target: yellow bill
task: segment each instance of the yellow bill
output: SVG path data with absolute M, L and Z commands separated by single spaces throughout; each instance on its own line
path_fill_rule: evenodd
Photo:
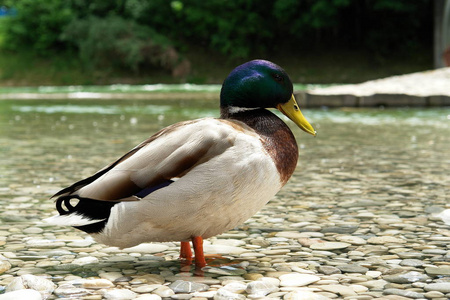
M 288 102 L 283 104 L 278 104 L 276 108 L 289 118 L 291 120 L 304 131 L 314 136 L 316 135 L 316 131 L 314 129 L 302 114 L 293 94 L 292 95 L 292 96 Z

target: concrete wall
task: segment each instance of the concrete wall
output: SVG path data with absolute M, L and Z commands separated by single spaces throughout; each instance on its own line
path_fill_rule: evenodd
M 360 97 L 353 95 L 321 95 L 309 94 L 306 92 L 299 92 L 295 94 L 301 107 L 379 107 L 433 107 L 450 106 L 450 96 L 439 95 L 423 97 L 421 96 L 415 96 L 400 94 L 377 94 L 370 96 L 364 96 Z

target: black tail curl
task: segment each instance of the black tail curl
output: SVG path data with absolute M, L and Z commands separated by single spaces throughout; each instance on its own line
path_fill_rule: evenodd
M 76 214 L 92 220 L 98 220 L 98 222 L 81 226 L 73 226 L 73 227 L 88 233 L 100 233 L 105 227 L 111 212 L 112 207 L 121 201 L 103 201 L 82 197 L 76 194 L 59 195 L 64 192 L 68 192 L 74 189 L 77 190 L 80 188 L 69 187 L 57 193 L 55 196 L 61 195 L 56 200 L 56 208 L 60 215 Z M 155 191 L 168 186 L 174 182 L 173 180 L 167 180 L 157 185 L 145 188 L 133 195 L 139 198 L 144 198 Z M 78 203 L 71 203 L 76 202 Z
M 73 227 L 88 233 L 97 233 L 101 232 L 104 228 L 107 222 L 111 212 L 112 207 L 120 202 L 100 201 L 81 197 L 77 195 L 64 195 L 66 196 L 61 196 L 56 199 L 56 208 L 60 215 L 77 214 L 90 219 L 100 221 L 95 223 L 81 226 L 73 226 Z M 73 204 L 70 202 L 75 200 L 79 203 Z

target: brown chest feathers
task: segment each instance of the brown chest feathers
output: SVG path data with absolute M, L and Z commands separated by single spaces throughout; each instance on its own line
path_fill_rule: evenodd
M 297 164 L 298 156 L 298 147 L 294 135 L 286 124 L 279 118 L 271 112 L 265 109 L 254 109 L 231 114 L 224 113 L 222 109 L 222 118 L 233 119 L 241 121 L 256 131 L 261 137 L 261 141 L 265 149 L 274 161 L 280 176 L 281 183 L 284 185 L 294 172 Z

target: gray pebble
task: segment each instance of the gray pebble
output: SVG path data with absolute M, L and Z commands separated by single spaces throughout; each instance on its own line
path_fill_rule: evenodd
M 209 289 L 209 286 L 205 284 L 201 283 L 192 282 L 180 280 L 177 280 L 169 285 L 169 289 L 170 288 L 176 293 L 192 293 L 194 292 L 205 291 Z
M 396 283 L 405 284 L 420 281 L 424 281 L 430 278 L 426 275 L 415 271 L 411 271 L 411 272 L 392 275 L 384 276 L 383 275 L 383 279 L 389 282 Z
M 103 296 L 105 299 L 112 300 L 129 300 L 133 299 L 137 297 L 137 295 L 135 292 L 125 289 L 112 289 L 104 291 Z
M 54 294 L 60 297 L 66 297 L 71 298 L 82 297 L 91 293 L 88 290 L 83 288 L 79 288 L 71 284 L 65 284 L 61 286 L 60 286 L 54 290 Z
M 341 270 L 335 267 L 331 266 L 320 266 L 318 269 L 320 273 L 327 275 L 336 274 L 340 274 L 341 272 Z
M 214 300 L 244 300 L 246 297 L 243 295 L 234 293 L 225 289 L 222 288 L 217 291 L 217 292 L 214 296 Z
M 172 299 L 182 300 L 186 300 L 191 298 L 194 296 L 191 294 L 174 294 L 176 295 L 172 295 L 171 298 Z
M 424 265 L 424 262 L 422 260 L 416 259 L 405 259 L 400 262 L 401 267 L 402 266 L 419 267 L 420 267 Z
M 166 286 L 160 286 L 160 287 L 153 291 L 153 293 L 163 298 L 170 297 L 174 295 L 175 293 L 172 289 Z
M 335 226 L 323 228 L 321 231 L 323 233 L 333 233 L 346 234 L 350 234 L 355 232 L 359 227 L 360 226 L 354 225 L 344 225 L 346 226 L 339 227 Z
M 441 298 L 445 299 L 445 295 L 441 292 L 437 291 L 430 291 L 428 292 L 427 292 L 423 295 L 428 299 Z
M 440 282 L 438 283 L 432 283 L 428 284 L 423 288 L 427 291 L 437 291 L 443 293 L 450 293 L 450 282 Z
M 259 281 L 253 281 L 249 283 L 248 284 L 246 290 L 246 291 L 251 297 L 260 298 L 265 296 L 270 293 L 277 291 L 279 290 L 276 286 L 269 282 Z
M 427 274 L 432 275 L 442 275 L 449 276 L 450 274 L 450 267 L 446 267 L 442 266 L 443 267 L 426 267 L 425 270 Z
M 41 300 L 43 299 L 41 294 L 37 291 L 32 289 L 21 289 L 23 290 L 18 290 L 5 293 L 0 295 L 0 300 Z
M 28 275 L 23 275 L 19 277 L 14 278 L 6 288 L 5 291 L 7 292 L 25 289 L 32 289 L 37 291 L 41 293 L 42 297 L 47 298 L 52 294 L 55 289 L 56 285 L 51 281 L 45 278 L 36 276 L 35 275 L 27 274 Z
M 383 291 L 383 294 L 388 295 L 396 295 L 409 298 L 418 299 L 424 298 L 424 295 L 421 293 L 414 292 L 406 290 L 399 289 L 393 288 L 388 288 Z
M 355 264 L 349 264 L 347 265 L 341 265 L 337 266 L 338 269 L 345 273 L 360 273 L 365 274 L 369 269 L 365 267 L 360 266 Z

